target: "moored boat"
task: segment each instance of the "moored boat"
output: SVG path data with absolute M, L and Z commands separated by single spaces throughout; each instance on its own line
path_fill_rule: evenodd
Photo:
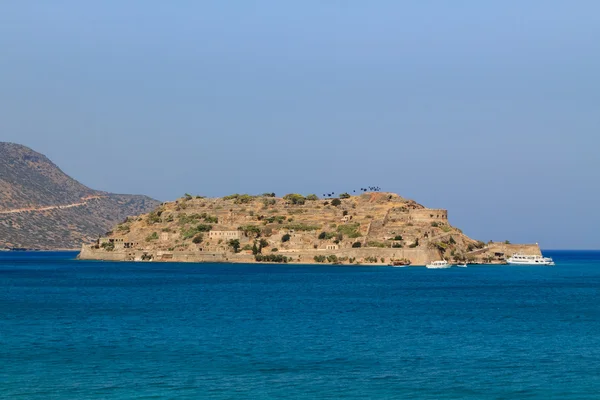
M 434 261 L 431 263 L 426 265 L 426 268 L 433 269 L 437 269 L 450 268 L 451 266 L 446 260 L 443 260 L 439 261 Z
M 406 259 L 401 259 L 399 260 L 391 260 L 391 262 L 387 265 L 391 266 L 396 267 L 406 267 L 410 265 L 411 264 L 410 260 Z
M 540 255 L 527 255 L 519 253 L 515 253 L 510 257 L 506 260 L 507 264 L 514 265 L 544 265 L 548 266 L 555 265 L 554 261 L 549 257 L 544 257 Z

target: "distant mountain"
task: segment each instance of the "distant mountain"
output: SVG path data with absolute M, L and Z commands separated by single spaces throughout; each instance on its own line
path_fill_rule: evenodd
M 161 203 L 146 196 L 114 194 L 91 189 L 68 176 L 46 157 L 24 146 L 12 143 L 0 142 L 0 247 L 48 249 L 58 249 L 77 248 L 104 233 L 117 223 L 129 216 L 148 212 Z

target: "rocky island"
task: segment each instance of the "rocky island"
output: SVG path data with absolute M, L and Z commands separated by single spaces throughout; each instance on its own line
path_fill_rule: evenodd
M 424 265 L 435 260 L 445 259 L 456 262 L 485 263 L 504 263 L 505 258 L 516 252 L 541 255 L 539 245 L 520 245 L 492 242 L 486 243 L 469 238 L 459 229 L 449 224 L 447 209 L 431 209 L 393 193 L 367 192 L 356 196 L 345 193 L 336 198 L 321 199 L 315 195 L 289 194 L 280 199 L 272 193 L 260 195 L 235 194 L 221 198 L 208 198 L 188 195 L 176 201 L 163 203 L 150 213 L 128 218 L 95 243 L 83 245 L 79 258 L 89 260 L 201 262 L 229 262 L 250 263 L 255 262 L 359 264 L 401 264 Z

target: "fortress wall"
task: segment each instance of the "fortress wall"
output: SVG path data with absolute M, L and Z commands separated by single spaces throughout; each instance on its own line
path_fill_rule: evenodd
M 93 249 L 89 246 L 83 246 L 79 258 L 83 260 L 128 261 L 141 261 L 144 254 L 153 256 L 152 261 L 175 262 L 238 262 L 251 263 L 255 262 L 253 255 L 242 253 L 235 254 L 220 252 L 194 252 L 144 251 L 140 250 L 134 251 L 108 251 Z M 279 254 L 292 258 L 292 262 L 307 263 L 314 263 L 314 256 L 324 256 L 335 255 L 339 257 L 355 258 L 357 262 L 368 257 L 385 258 L 385 264 L 392 259 L 409 259 L 413 265 L 424 265 L 439 258 L 436 250 L 423 248 L 408 249 L 396 248 L 348 248 L 350 249 L 281 251 L 273 254 Z
M 441 209 L 411 209 L 409 212 L 409 219 L 414 221 L 421 222 L 447 222 L 448 218 L 447 210 Z
M 495 242 L 488 244 L 486 253 L 503 253 L 507 259 L 515 253 L 520 253 L 530 255 L 542 255 L 540 248 L 538 244 L 506 244 L 502 242 Z

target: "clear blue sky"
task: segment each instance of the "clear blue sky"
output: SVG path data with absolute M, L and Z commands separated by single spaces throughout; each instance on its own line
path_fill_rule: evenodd
M 116 192 L 147 194 L 164 201 L 188 193 L 218 196 L 236 192 L 316 193 L 345 191 L 373 184 L 433 207 L 449 208 L 450 221 L 475 238 L 539 243 L 546 248 L 600 248 L 600 1 L 334 1 L 41 1 L 2 1 L 0 15 L 0 140 L 22 143 L 49 156 L 69 174 L 93 188 Z

